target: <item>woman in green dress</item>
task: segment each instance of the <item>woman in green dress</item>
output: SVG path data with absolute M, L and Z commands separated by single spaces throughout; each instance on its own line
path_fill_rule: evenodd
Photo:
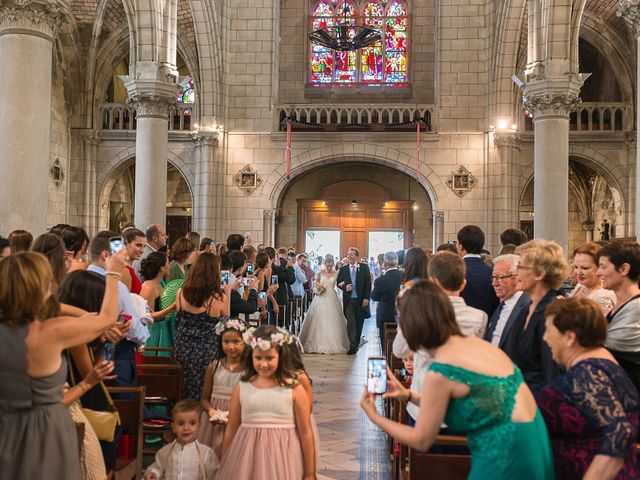
M 167 283 L 177 279 L 182 279 L 184 280 L 190 264 L 193 260 L 190 261 L 190 257 L 195 250 L 195 246 L 193 244 L 188 238 L 183 237 L 176 240 L 170 251 L 170 258 L 169 273 L 167 277 Z
M 375 396 L 365 391 L 361 400 L 361 406 L 370 420 L 400 442 L 419 450 L 428 450 L 434 442 L 443 422 L 452 430 L 466 433 L 472 458 L 469 479 L 510 480 L 520 478 L 531 480 L 554 479 L 553 457 L 547 430 L 532 394 L 524 382 L 521 372 L 500 349 L 481 339 L 462 335 L 455 318 L 451 304 L 446 295 L 436 283 L 428 280 L 419 282 L 401 296 L 398 302 L 399 312 L 399 326 L 412 351 L 425 350 L 434 359 L 424 379 L 422 393 L 417 393 L 406 389 L 390 374 L 388 393 L 384 397 L 410 401 L 420 406 L 420 411 L 415 427 L 400 424 L 377 414 Z

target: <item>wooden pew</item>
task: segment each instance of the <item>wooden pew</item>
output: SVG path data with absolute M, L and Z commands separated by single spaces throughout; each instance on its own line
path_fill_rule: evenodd
M 471 455 L 420 453 L 410 447 L 409 451 L 408 480 L 415 480 L 427 478 L 431 480 L 466 480 L 471 468 Z M 468 445 L 466 437 L 443 435 L 438 435 L 433 445 L 464 446 Z
M 134 478 L 138 480 L 142 479 L 143 443 L 143 429 L 144 401 L 146 394 L 146 390 L 144 386 L 137 387 L 108 387 L 110 394 L 130 394 L 134 398 L 114 398 L 114 403 L 119 413 L 123 433 L 134 437 L 135 452 L 133 457 L 129 459 L 117 459 L 114 471 L 114 480 L 130 480 Z

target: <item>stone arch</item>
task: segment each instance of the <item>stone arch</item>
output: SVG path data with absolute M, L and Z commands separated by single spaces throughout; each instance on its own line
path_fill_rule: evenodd
M 114 184 L 117 179 L 125 169 L 131 166 L 134 160 L 135 154 L 135 144 L 123 149 L 111 157 L 101 169 L 97 173 L 96 183 L 98 188 L 98 217 L 100 228 L 106 228 L 107 208 L 109 197 Z M 195 203 L 194 189 L 195 177 L 195 173 L 192 166 L 179 156 L 170 150 L 167 153 L 167 161 L 179 171 L 185 180 L 191 196 L 192 203 Z
M 410 176 L 415 176 L 415 157 L 387 146 L 361 143 L 357 144 L 331 145 L 303 152 L 292 158 L 291 165 L 291 180 L 313 169 L 329 162 L 335 163 L 358 162 L 380 164 L 402 172 Z M 425 163 L 421 162 L 417 181 L 426 191 L 430 199 L 433 210 L 437 210 L 438 201 L 447 198 L 447 192 L 444 185 L 436 173 Z M 289 181 L 286 177 L 286 167 L 283 163 L 277 167 L 267 180 L 262 188 L 264 192 L 269 192 L 268 197 L 271 202 L 271 208 L 276 208 Z

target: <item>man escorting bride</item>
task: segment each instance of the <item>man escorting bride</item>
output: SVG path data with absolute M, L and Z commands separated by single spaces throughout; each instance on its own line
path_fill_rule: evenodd
M 300 335 L 300 339 L 306 353 L 323 353 L 328 354 L 343 353 L 352 354 L 356 353 L 360 339 L 365 316 L 365 310 L 369 301 L 371 289 L 371 278 L 367 264 L 358 264 L 359 252 L 355 247 L 350 247 L 347 256 L 349 263 L 341 268 L 339 272 L 334 269 L 334 257 L 328 254 L 325 258 L 325 269 L 319 273 L 314 289 L 316 293 L 307 313 Z M 336 285 L 342 290 L 343 301 L 341 303 L 335 289 Z
M 338 273 L 334 267 L 334 259 L 332 255 L 326 255 L 324 259 L 324 269 L 319 271 L 314 287 L 315 294 L 306 315 L 299 337 L 303 345 L 305 353 L 319 353 L 330 354 L 345 353 L 349 348 L 349 339 L 347 333 L 347 323 L 340 300 L 335 289 Z

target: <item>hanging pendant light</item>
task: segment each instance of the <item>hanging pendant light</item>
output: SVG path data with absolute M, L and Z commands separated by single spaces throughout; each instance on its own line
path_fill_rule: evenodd
M 380 31 L 368 25 L 350 25 L 349 12 L 349 4 L 345 1 L 343 5 L 343 15 L 338 25 L 331 27 L 326 27 L 315 30 L 309 34 L 309 38 L 312 43 L 337 51 L 353 51 L 368 47 L 382 40 L 382 35 Z M 352 39 L 350 33 L 353 32 Z

